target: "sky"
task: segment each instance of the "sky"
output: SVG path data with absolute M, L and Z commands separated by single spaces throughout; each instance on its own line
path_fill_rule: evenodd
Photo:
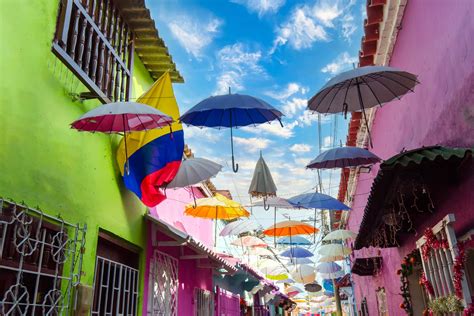
M 164 40 L 178 68 L 185 80 L 185 84 L 173 84 L 181 114 L 208 96 L 228 93 L 229 86 L 233 93 L 249 94 L 263 99 L 284 113 L 283 128 L 278 124 L 265 124 L 258 127 L 244 127 L 234 131 L 235 158 L 240 167 L 238 174 L 231 171 L 230 130 L 202 129 L 185 127 L 185 141 L 192 149 L 196 157 L 207 158 L 223 165 L 224 169 L 213 181 L 217 188 L 230 190 L 234 199 L 246 205 L 250 204 L 248 189 L 261 150 L 278 188 L 277 194 L 285 198 L 315 190 L 317 176 L 315 172 L 305 169 L 306 164 L 318 154 L 322 150 L 345 143 L 348 121 L 341 115 L 321 116 L 319 128 L 318 116 L 305 110 L 308 100 L 331 78 L 342 71 L 352 69 L 357 62 L 365 10 L 365 0 L 320 0 L 296 1 L 274 0 L 216 0 L 212 1 L 176 0 L 155 1 L 148 0 L 147 4 L 155 21 L 159 34 Z M 340 172 L 333 170 L 322 173 L 323 191 L 336 197 Z M 254 207 L 251 215 L 265 225 L 273 222 L 273 214 Z M 287 214 L 294 219 L 305 219 L 314 212 Z

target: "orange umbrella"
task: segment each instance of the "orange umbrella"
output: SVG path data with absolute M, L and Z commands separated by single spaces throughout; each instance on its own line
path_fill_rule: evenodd
M 316 228 L 308 224 L 298 221 L 293 221 L 289 220 L 287 221 L 283 221 L 271 226 L 262 232 L 268 236 L 291 236 L 307 234 L 314 234 L 320 231 Z

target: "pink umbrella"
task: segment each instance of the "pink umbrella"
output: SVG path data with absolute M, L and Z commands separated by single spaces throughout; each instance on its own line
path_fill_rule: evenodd
M 267 247 L 268 245 L 261 239 L 257 237 L 251 236 L 243 236 L 231 242 L 231 244 L 235 246 L 250 247 Z

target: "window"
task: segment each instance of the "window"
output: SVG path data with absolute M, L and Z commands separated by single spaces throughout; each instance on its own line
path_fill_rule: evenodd
M 115 239 L 109 236 L 104 233 L 100 232 L 99 237 L 94 282 L 94 300 L 91 315 L 137 315 L 139 273 L 138 266 L 139 262 L 137 249 L 126 243 Z
M 195 288 L 194 291 L 194 316 L 214 316 L 214 293 L 210 291 L 197 288 Z
M 433 295 L 429 294 L 430 299 L 442 297 L 454 294 L 453 273 L 453 267 L 457 252 L 457 241 L 454 230 L 453 225 L 455 218 L 453 214 L 449 214 L 438 223 L 431 229 L 436 239 L 446 245 L 438 248 L 431 247 L 428 258 L 424 258 L 423 253 L 423 247 L 427 241 L 425 237 L 420 238 L 416 244 L 423 256 L 421 256 L 423 269 L 427 279 L 431 284 L 433 288 Z M 465 276 L 462 281 L 463 295 L 467 303 L 470 303 L 471 299 L 469 288 Z
M 81 81 L 91 92 L 85 97 L 98 98 L 104 103 L 122 100 L 128 100 L 131 92 L 134 45 L 134 36 L 126 22 L 121 16 L 113 0 L 61 0 L 60 4 L 56 31 L 52 47 L 54 53 Z
M 148 313 L 149 315 L 160 316 L 178 316 L 178 260 L 172 256 L 154 249 L 153 257 L 150 262 L 149 280 Z
M 47 215 L 40 211 L 0 199 L 0 315 L 68 315 L 72 313 L 75 304 L 73 287 L 80 282 L 81 274 L 79 269 L 81 265 L 84 242 L 85 226 L 70 224 L 60 219 Z

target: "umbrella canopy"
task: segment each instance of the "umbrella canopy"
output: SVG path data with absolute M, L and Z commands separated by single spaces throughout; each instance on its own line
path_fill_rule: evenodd
M 265 201 L 265 205 L 272 207 L 286 209 L 293 209 L 298 208 L 294 206 L 296 205 L 291 204 L 287 199 L 276 196 L 272 197 L 270 197 Z M 262 201 L 258 201 L 252 204 L 254 206 L 264 206 L 264 202 Z
M 341 73 L 330 80 L 308 102 L 308 110 L 315 111 L 321 113 L 344 113 L 358 111 L 362 111 L 367 129 L 368 127 L 367 119 L 365 116 L 365 109 L 380 105 L 402 96 L 413 89 L 418 82 L 417 78 L 414 74 L 391 67 L 381 66 L 368 66 L 358 68 Z
M 313 262 L 309 257 L 306 257 L 302 258 L 286 258 L 288 259 L 288 263 L 286 264 L 290 265 L 307 264 L 312 264 Z
M 298 247 L 290 247 L 290 248 L 284 251 L 280 254 L 280 256 L 292 258 L 303 258 L 312 257 L 313 255 L 313 253 L 308 250 L 304 248 Z
M 290 278 L 286 278 L 288 279 L 280 280 L 276 281 L 275 283 L 279 284 L 283 284 L 285 283 L 290 284 L 295 283 L 295 280 L 294 280 Z
M 171 117 L 148 105 L 134 102 L 117 102 L 101 105 L 86 113 L 77 120 L 71 123 L 71 127 L 80 131 L 97 132 L 105 133 L 109 134 L 114 133 L 149 130 L 169 126 L 174 121 Z
M 327 244 L 319 247 L 318 252 L 318 254 L 325 256 L 343 256 L 348 255 L 351 253 L 351 249 L 340 244 Z
M 333 210 L 350 210 L 349 207 L 338 200 L 328 195 L 316 192 L 309 193 L 303 194 L 289 198 L 289 202 L 296 206 L 306 208 L 324 209 Z
M 316 169 L 343 168 L 350 167 L 354 167 L 362 165 L 367 165 L 379 162 L 381 159 L 366 149 L 357 147 L 349 147 L 338 147 L 325 151 L 321 153 L 306 166 L 307 168 Z
M 244 220 L 237 220 L 230 223 L 225 226 L 220 233 L 220 236 L 239 235 L 246 232 L 262 229 L 261 225 L 255 221 L 246 219 Z
M 307 239 L 307 238 L 300 236 L 295 236 L 291 237 L 287 236 L 286 237 L 282 237 L 277 240 L 276 244 L 281 245 L 304 245 L 302 246 L 312 245 L 312 242 Z
M 257 237 L 253 236 L 243 236 L 231 242 L 231 244 L 235 246 L 250 247 L 267 247 L 268 245 L 261 239 Z
M 304 287 L 307 292 L 315 293 L 321 291 L 322 287 L 322 286 L 315 282 L 311 282 L 313 283 L 304 284 L 306 285 Z
M 235 94 L 231 94 L 229 88 L 229 94 L 225 95 L 213 96 L 203 100 L 189 110 L 180 117 L 180 121 L 186 124 L 201 127 L 230 128 L 231 132 L 231 141 L 232 161 L 234 173 L 238 171 L 238 164 L 236 165 L 234 161 L 233 146 L 233 139 L 232 128 L 237 127 L 255 125 L 272 121 L 277 120 L 281 123 L 281 117 L 284 115 L 278 110 L 259 98 L 247 95 Z
M 300 288 L 296 286 L 291 286 L 285 289 L 285 290 L 288 295 L 290 295 L 290 293 L 295 293 L 294 295 L 298 294 L 299 293 L 303 292 L 304 291 Z
M 319 229 L 305 223 L 297 221 L 288 221 L 284 221 L 274 224 L 262 232 L 268 236 L 291 236 L 307 234 L 311 234 L 318 233 Z
M 330 279 L 336 279 L 344 276 L 345 275 L 344 271 L 335 271 L 337 272 L 329 273 L 319 273 L 319 275 L 321 278 Z
M 204 181 L 209 179 L 217 175 L 221 170 L 222 166 L 212 161 L 202 158 L 190 158 L 182 161 L 179 168 L 177 173 L 173 179 L 166 187 L 169 188 L 181 188 L 197 184 Z
M 251 255 L 264 256 L 273 257 L 274 255 L 275 254 L 266 248 L 262 247 L 251 247 L 246 250 L 245 255 Z
M 342 240 L 350 239 L 354 239 L 357 235 L 357 234 L 349 230 L 345 230 L 341 229 L 340 230 L 336 230 L 331 232 L 323 238 L 323 241 Z
M 215 197 L 196 199 L 196 205 L 192 204 L 186 205 L 185 214 L 190 216 L 203 218 L 216 219 L 221 219 L 228 220 L 237 218 L 242 217 L 247 217 L 251 214 L 246 210 L 238 203 L 232 200 L 231 200 L 220 194 L 216 193 Z
M 260 157 L 256 165 L 251 183 L 248 192 L 250 196 L 259 198 L 263 196 L 263 200 L 265 209 L 268 209 L 269 205 L 266 205 L 266 201 L 267 197 L 271 197 L 276 196 L 277 187 L 276 187 L 269 169 L 260 152 Z
M 342 256 L 323 256 L 318 259 L 318 262 L 332 262 L 344 260 L 344 257 Z
M 291 277 L 297 282 L 302 283 L 309 283 L 314 281 L 316 277 L 316 273 L 313 266 L 309 265 L 298 265 L 293 268 L 290 272 Z
M 321 273 L 334 273 L 340 271 L 341 271 L 342 267 L 337 264 L 333 262 L 329 262 L 325 263 L 321 263 L 316 266 L 316 271 L 320 272 Z
M 267 274 L 266 277 L 267 278 L 271 280 L 279 281 L 280 280 L 284 280 L 288 278 L 288 274 L 284 273 L 279 274 L 271 275 Z
M 270 265 L 272 266 L 268 266 L 260 268 L 259 269 L 263 274 L 272 276 L 276 276 L 284 274 L 288 273 L 287 272 L 287 271 L 283 266 L 279 265 Z

